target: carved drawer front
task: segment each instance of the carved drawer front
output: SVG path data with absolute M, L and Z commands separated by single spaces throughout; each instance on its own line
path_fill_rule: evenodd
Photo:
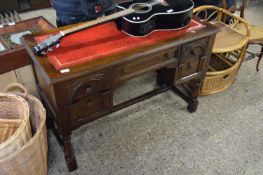
M 177 58 L 178 58 L 179 53 L 179 49 L 177 48 L 172 48 L 174 49 L 167 50 L 160 53 L 150 55 L 150 56 L 141 57 L 130 62 L 120 65 L 117 66 L 114 70 L 115 83 L 121 81 L 134 77 L 139 74 L 152 70 L 156 70 L 169 64 L 169 65 L 174 64 L 175 67 L 178 62 Z
M 105 92 L 102 94 L 93 96 L 89 96 L 81 99 L 75 103 L 69 106 L 71 119 L 72 122 L 81 120 L 84 119 L 89 120 L 93 119 L 91 117 L 95 116 L 97 114 L 102 113 L 110 109 L 111 105 L 112 96 L 110 91 L 106 92 Z
M 181 55 L 180 64 L 184 64 L 184 63 L 189 61 L 190 60 L 196 59 L 200 59 L 201 57 L 206 55 L 207 47 L 207 42 L 209 42 L 209 38 L 204 38 L 199 40 L 198 40 L 194 42 L 188 43 L 183 46 Z
M 209 41 L 205 38 L 206 39 L 203 39 L 193 43 L 189 43 L 185 45 L 184 46 L 182 50 L 181 57 L 178 70 L 177 69 L 176 76 L 176 82 L 178 83 L 189 80 L 190 79 L 195 78 L 199 76 L 201 76 L 206 58 L 206 53 L 207 47 L 205 43 Z
M 89 96 L 102 93 L 103 92 L 110 89 L 110 72 L 108 71 L 102 71 L 104 72 L 99 72 L 90 74 L 86 76 L 81 77 L 73 80 L 69 82 L 69 86 L 68 86 L 70 98 L 70 104 L 75 103 L 81 99 L 86 97 Z

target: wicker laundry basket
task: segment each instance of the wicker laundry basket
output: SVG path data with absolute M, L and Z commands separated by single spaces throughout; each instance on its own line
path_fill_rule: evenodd
M 0 93 L 0 137 L 1 141 L 0 146 L 0 158 L 4 157 L 10 154 L 16 150 L 22 147 L 32 136 L 30 124 L 29 119 L 29 107 L 26 101 L 22 98 L 18 96 L 11 94 L 4 93 Z
M 25 88 L 19 84 L 13 84 L 7 87 L 6 91 L 10 92 L 13 89 L 19 89 L 23 92 L 12 92 L 25 99 L 29 105 L 30 113 L 30 120 L 32 131 L 33 136 L 23 147 L 9 155 L 5 157 L 0 159 L 0 174 L 3 175 L 47 175 L 47 154 L 48 148 L 47 144 L 46 121 L 46 112 L 42 104 L 38 99 L 31 95 L 29 95 Z

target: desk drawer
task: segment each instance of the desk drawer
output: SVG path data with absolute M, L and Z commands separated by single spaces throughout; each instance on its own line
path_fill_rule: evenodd
M 115 83 L 121 81 L 126 80 L 130 78 L 132 78 L 138 75 L 147 71 L 156 70 L 169 64 L 174 64 L 175 67 L 178 62 L 177 58 L 178 58 L 179 53 L 179 49 L 178 48 L 174 48 L 165 52 L 149 55 L 150 56 L 141 57 L 137 59 L 130 62 L 119 65 L 114 69 L 114 75 Z
M 86 97 L 79 100 L 75 103 L 69 106 L 70 116 L 71 120 L 73 123 L 81 120 L 92 120 L 96 114 L 99 114 L 104 112 L 110 109 L 111 108 L 112 100 L 112 93 L 109 91 L 107 91 L 102 94 L 91 96 Z
M 111 74 L 109 70 L 107 70 L 103 71 L 89 74 L 86 76 L 85 76 L 69 81 L 68 84 L 69 103 L 70 104 L 75 103 L 83 98 L 85 99 L 87 97 L 93 95 L 100 94 L 105 91 L 110 89 L 110 76 Z
M 204 70 L 204 66 L 206 58 L 206 52 L 207 48 L 205 43 L 208 42 L 208 38 L 204 38 L 194 42 L 186 44 L 183 47 L 180 61 L 179 66 L 176 72 L 176 82 L 177 84 L 185 81 L 189 81 L 190 79 L 197 78 L 202 75 L 202 73 Z

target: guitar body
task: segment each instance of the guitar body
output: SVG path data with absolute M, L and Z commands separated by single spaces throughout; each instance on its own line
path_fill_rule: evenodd
M 129 8 L 138 9 L 135 13 L 128 15 L 117 20 L 116 21 L 118 29 L 119 29 L 131 36 L 145 36 L 156 30 L 177 30 L 186 27 L 190 24 L 192 17 L 192 10 L 195 4 L 190 0 L 169 0 L 169 6 L 164 6 L 160 4 L 155 5 L 151 5 L 148 0 L 132 0 L 130 1 L 124 2 L 117 5 L 118 11 L 124 10 Z

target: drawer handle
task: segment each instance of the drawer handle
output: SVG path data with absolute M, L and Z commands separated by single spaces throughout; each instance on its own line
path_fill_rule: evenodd
M 92 92 L 92 88 L 91 87 L 87 87 L 89 88 L 86 88 L 86 93 L 89 94 Z
M 103 96 L 111 94 L 112 91 L 110 90 L 105 90 L 104 92 L 103 90 L 101 94 L 103 95 Z
M 95 105 L 95 103 L 93 102 L 88 102 L 87 106 L 90 108 L 93 108 Z

